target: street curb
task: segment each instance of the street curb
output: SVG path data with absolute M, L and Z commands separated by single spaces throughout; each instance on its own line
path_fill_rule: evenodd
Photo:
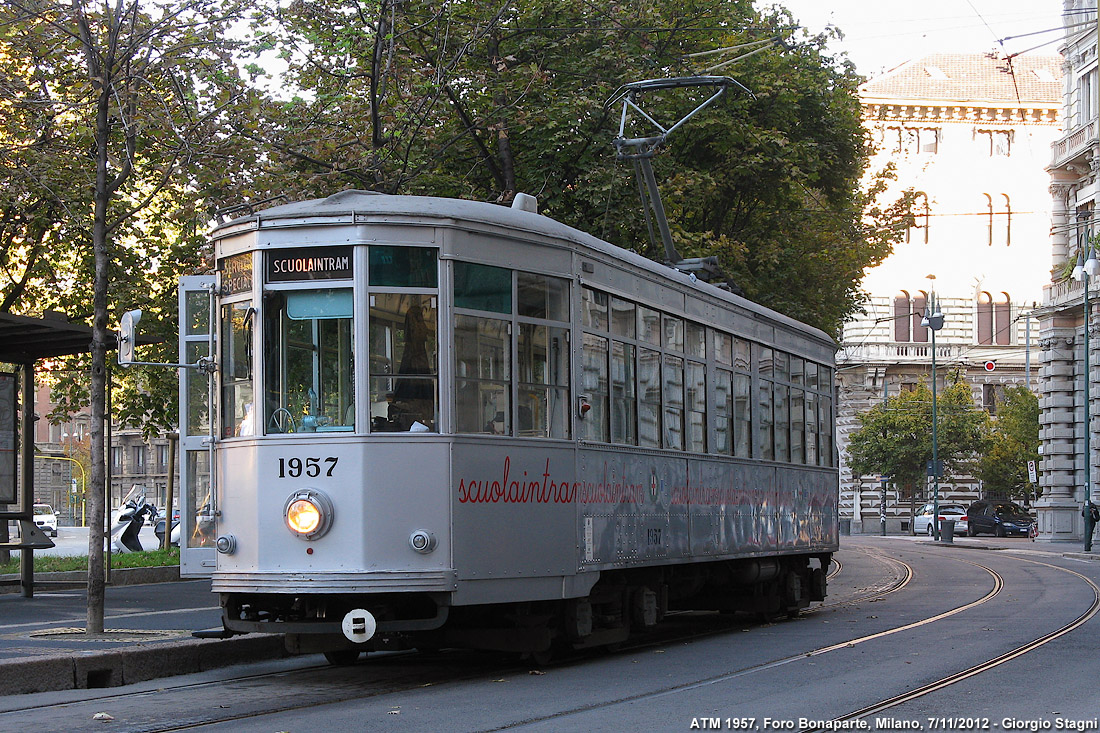
M 159 567 L 112 568 L 110 586 L 122 586 L 181 581 L 179 566 L 157 566 Z M 36 589 L 49 586 L 62 586 L 69 587 L 86 585 L 89 573 L 85 570 L 39 573 L 34 574 L 34 584 Z M 20 577 L 17 573 L 0 575 L 0 593 L 21 593 Z
M 96 651 L 59 655 L 44 655 L 40 658 L 4 660 L 4 675 L 0 675 L 0 696 L 64 690 L 116 687 L 164 677 L 196 673 L 242 663 L 289 657 L 282 634 L 250 634 L 226 639 L 200 639 L 188 638 L 168 643 L 152 643 L 105 651 Z

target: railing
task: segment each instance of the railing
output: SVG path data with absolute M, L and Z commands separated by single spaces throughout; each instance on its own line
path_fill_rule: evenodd
M 932 347 L 930 343 L 890 343 L 886 344 L 870 344 L 843 346 L 838 356 L 838 363 L 896 363 L 898 359 L 926 359 L 930 361 L 932 356 Z M 972 348 L 956 344 L 936 344 L 936 358 L 948 361 L 956 360 L 962 357 L 964 349 Z
M 1075 130 L 1071 134 L 1052 144 L 1053 161 L 1055 165 L 1059 165 L 1083 151 L 1091 141 L 1096 140 L 1096 120 L 1092 120 Z

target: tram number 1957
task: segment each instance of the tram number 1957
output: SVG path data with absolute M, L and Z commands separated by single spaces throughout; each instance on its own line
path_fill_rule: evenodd
M 289 458 L 279 458 L 279 465 L 278 474 L 279 478 L 319 477 L 323 471 L 325 476 L 332 477 L 339 458 L 331 456 L 322 458 L 316 457 L 301 458 L 297 457 Z

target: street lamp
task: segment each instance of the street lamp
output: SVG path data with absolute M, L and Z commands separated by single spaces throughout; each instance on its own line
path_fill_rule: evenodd
M 1095 527 L 1091 510 L 1091 481 L 1090 470 L 1091 464 L 1090 401 L 1091 395 L 1090 380 L 1089 327 L 1089 282 L 1100 270 L 1100 261 L 1097 260 L 1091 239 L 1087 245 L 1087 253 L 1079 249 L 1077 261 L 1071 276 L 1084 284 L 1084 337 L 1083 341 L 1084 353 L 1084 414 L 1083 418 L 1084 434 L 1084 506 L 1083 510 L 1084 526 L 1084 550 L 1087 552 L 1092 550 L 1092 537 Z
M 944 326 L 944 317 L 939 308 L 933 288 L 929 294 L 925 314 L 921 322 L 922 326 L 931 330 L 932 358 L 932 392 L 933 402 L 932 425 L 932 471 L 934 480 L 933 513 L 934 541 L 940 541 L 939 512 L 939 479 L 938 444 L 937 428 L 938 424 L 936 357 L 936 332 Z M 928 279 L 935 281 L 935 275 L 929 275 Z

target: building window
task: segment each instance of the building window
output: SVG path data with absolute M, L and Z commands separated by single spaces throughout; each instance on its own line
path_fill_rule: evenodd
M 1083 74 L 1078 78 L 1075 114 L 1075 127 L 1086 124 L 1096 116 L 1097 82 L 1097 71 L 1095 68 Z
M 136 473 L 143 472 L 145 468 L 145 446 L 143 445 L 132 447 L 132 455 L 133 459 L 132 472 Z
M 161 472 L 167 469 L 168 459 L 168 444 L 158 444 L 156 447 L 158 468 Z
M 1010 130 L 975 130 L 975 139 L 980 145 L 982 151 L 990 157 L 1010 157 L 1011 152 L 1013 132 Z
M 913 230 L 922 230 L 923 243 L 928 245 L 929 239 L 930 209 L 927 193 L 917 192 L 912 211 L 914 221 L 913 225 L 906 231 L 906 243 L 914 241 Z
M 982 407 L 991 415 L 997 415 L 997 405 L 1003 403 L 1004 395 L 1004 385 L 982 384 Z
M 123 448 L 120 446 L 112 446 L 111 451 L 111 462 L 113 471 L 117 473 L 121 470 L 123 459 Z
M 977 338 L 978 344 L 992 344 L 993 322 L 993 307 L 991 295 L 986 292 L 979 293 L 977 304 Z
M 911 338 L 910 328 L 911 322 L 911 317 L 910 297 L 907 292 L 902 291 L 894 297 L 893 308 L 894 341 L 900 343 L 908 343 Z
M 926 343 L 928 340 L 928 331 L 926 326 L 922 323 L 927 305 L 927 294 L 922 291 L 914 296 L 911 303 L 912 321 L 912 341 L 915 343 Z
M 1007 293 L 1000 293 L 995 301 L 989 292 L 981 292 L 978 297 L 977 304 L 977 343 L 983 345 L 1010 345 L 1012 338 L 1011 300 Z
M 1011 246 L 1011 222 L 1012 212 L 1010 199 L 1008 195 L 1002 193 L 1001 196 L 1003 197 L 1004 209 L 1001 213 L 1003 217 L 1004 231 L 1004 241 L 1006 246 Z
M 883 139 L 884 147 L 889 146 L 891 153 L 908 155 L 931 154 L 938 154 L 938 145 L 940 137 L 940 128 L 911 127 L 905 126 L 887 126 L 883 132 Z
M 994 342 L 999 345 L 1009 345 L 1011 342 L 1012 328 L 1011 307 L 1011 302 L 1007 293 L 1001 293 L 997 299 L 993 306 L 994 316 Z

